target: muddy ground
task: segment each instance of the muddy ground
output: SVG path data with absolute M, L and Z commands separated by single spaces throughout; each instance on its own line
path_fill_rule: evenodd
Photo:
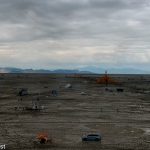
M 64 75 L 44 74 L 46 75 L 36 74 L 0 74 L 0 145 L 5 144 L 7 150 L 36 150 L 40 149 L 49 150 L 49 149 L 56 150 L 82 150 L 80 149 L 89 150 L 150 150 L 150 75 L 112 75 L 113 80 L 117 81 L 118 85 L 108 85 L 107 90 L 105 85 L 96 84 L 94 80 L 96 76 L 92 76 L 93 80 L 86 78 L 72 78 Z M 100 133 L 102 136 L 102 142 L 82 142 L 82 136 L 91 133 Z M 42 145 L 37 142 L 36 135 L 41 132 L 47 132 L 52 141 Z M 23 110 L 26 107 L 32 107 L 32 101 L 37 99 L 38 97 L 40 105 L 43 109 L 39 111 Z M 20 97 L 18 93 L 21 88 L 28 88 L 29 95 Z M 54 96 L 51 94 L 51 90 L 57 90 L 58 95 Z M 116 88 L 123 88 L 124 92 L 117 92 Z M 72 88 L 64 88 L 69 82 L 72 86 Z

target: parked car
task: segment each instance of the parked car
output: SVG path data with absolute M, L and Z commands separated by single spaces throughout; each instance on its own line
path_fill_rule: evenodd
M 87 135 L 82 137 L 82 141 L 101 141 L 101 135 L 99 134 L 89 134 Z

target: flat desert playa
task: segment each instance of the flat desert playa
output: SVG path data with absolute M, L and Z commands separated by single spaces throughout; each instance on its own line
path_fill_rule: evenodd
M 0 74 L 0 134 L 1 132 L 0 140 L 0 144 L 5 144 L 7 150 L 37 150 L 41 149 L 48 150 L 50 149 L 55 150 L 101 150 L 150 150 L 150 75 L 109 75 L 120 84 L 108 84 L 108 87 L 104 84 L 97 84 L 95 80 L 98 77 L 103 75 L 83 75 L 79 77 L 51 74 Z M 100 133 L 102 137 L 102 142 L 82 142 L 82 136 L 92 133 Z M 37 142 L 36 135 L 41 132 L 46 132 L 52 141 L 51 143 L 41 144 Z M 33 107 L 33 102 L 38 100 L 41 110 L 39 111 L 24 109 Z M 20 89 L 23 88 L 27 89 L 29 95 L 21 96 L 18 95 Z M 56 90 L 57 94 L 52 96 L 52 90 Z M 117 89 L 123 89 L 123 91 L 117 91 Z

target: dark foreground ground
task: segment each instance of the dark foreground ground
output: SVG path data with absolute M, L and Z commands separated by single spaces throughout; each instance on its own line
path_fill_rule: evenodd
M 108 87 L 109 91 L 105 91 L 105 85 L 96 84 L 96 82 L 87 78 L 69 78 L 64 75 L 56 75 L 24 74 L 0 74 L 0 144 L 6 144 L 6 149 L 11 150 L 36 150 L 40 149 L 49 150 L 49 149 L 56 150 L 121 150 L 150 150 L 150 75 L 114 75 L 112 78 L 122 84 L 118 85 L 109 85 Z M 90 133 L 101 133 L 102 137 L 102 142 L 82 142 L 80 137 Z M 36 142 L 36 137 L 39 132 L 47 132 L 50 138 L 52 138 L 52 143 L 48 143 L 43 146 Z M 43 106 L 43 110 L 37 111 L 23 110 L 24 107 L 32 107 L 32 101 L 37 99 L 39 98 L 40 105 Z M 29 95 L 23 97 L 21 102 L 20 98 L 17 94 L 20 88 L 28 88 Z M 54 89 L 58 90 L 58 96 L 52 96 L 50 91 Z M 115 89 L 119 87 L 123 88 L 125 92 L 117 92 Z M 64 87 L 68 83 L 72 84 L 71 90 Z

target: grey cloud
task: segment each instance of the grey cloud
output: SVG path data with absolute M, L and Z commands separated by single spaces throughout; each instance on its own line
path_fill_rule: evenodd
M 140 3 L 140 1 L 133 1 L 132 4 L 128 1 L 120 0 L 94 0 L 82 2 L 82 1 L 61 1 L 56 0 L 55 2 L 46 0 L 45 1 L 33 0 L 10 0 L 6 0 L 0 8 L 0 19 L 9 22 L 13 24 L 24 24 L 25 28 L 18 27 L 18 34 L 13 39 L 18 38 L 15 40 L 28 40 L 26 39 L 33 40 L 43 38 L 62 38 L 66 37 L 71 38 L 85 37 L 93 35 L 108 33 L 113 32 L 122 32 L 128 33 L 121 27 L 124 22 L 120 22 L 114 18 L 114 23 L 109 21 L 114 17 L 112 16 L 114 13 L 118 13 L 123 10 L 131 7 L 133 4 L 136 8 L 143 7 L 143 3 Z M 130 29 L 127 30 L 131 33 Z M 27 35 L 30 33 L 30 36 Z M 117 24 L 117 29 L 116 27 Z
M 26 55 L 26 51 L 30 51 L 30 54 L 34 56 L 33 61 L 29 58 L 28 62 L 35 62 L 39 60 L 39 58 L 46 63 L 51 59 L 51 63 L 56 65 L 61 64 L 65 66 L 70 62 L 73 66 L 77 65 L 96 64 L 104 63 L 108 64 L 113 63 L 136 63 L 141 56 L 141 63 L 150 63 L 149 59 L 150 57 L 149 53 L 150 44 L 149 46 L 150 34 L 149 28 L 150 20 L 149 18 L 150 12 L 149 8 L 150 4 L 149 0 L 82 0 L 43 0 L 0 0 L 0 30 L 1 34 L 0 39 L 0 53 L 9 57 L 7 51 L 14 48 L 14 53 L 19 53 L 16 55 L 11 54 L 11 59 L 16 63 L 21 62 L 20 58 L 24 55 Z M 138 59 L 131 60 L 135 53 L 137 58 Z M 59 56 L 63 62 L 59 63 L 59 59 L 55 59 Z M 72 55 L 68 59 L 68 55 Z M 76 60 L 80 57 L 80 61 Z M 4 63 L 4 58 L 1 62 Z M 26 62 L 22 62 L 23 65 Z

